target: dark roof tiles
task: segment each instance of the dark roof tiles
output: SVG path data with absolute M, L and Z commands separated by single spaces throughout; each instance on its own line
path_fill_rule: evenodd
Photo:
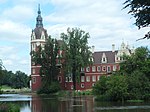
M 116 50 L 115 52 L 109 51 L 102 51 L 98 52 L 94 52 L 93 55 L 94 60 L 94 64 L 99 64 L 103 62 L 101 62 L 103 53 L 105 53 L 107 59 L 107 63 L 115 63 L 115 55 L 117 52 Z

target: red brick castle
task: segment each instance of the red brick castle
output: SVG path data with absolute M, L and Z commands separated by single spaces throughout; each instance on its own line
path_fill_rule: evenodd
M 119 63 L 124 60 L 123 59 L 122 56 L 125 54 L 129 55 L 133 53 L 134 51 L 134 49 L 130 49 L 128 45 L 125 45 L 125 44 L 123 41 L 119 50 L 115 50 L 115 46 L 116 45 L 112 44 L 112 50 L 110 51 L 101 51 L 95 52 L 94 50 L 94 46 L 92 46 L 93 60 L 94 62 L 92 66 L 88 66 L 84 68 L 81 69 L 81 73 L 83 73 L 80 77 L 81 81 L 78 83 L 76 83 L 76 89 L 79 90 L 85 90 L 90 89 L 95 85 L 96 81 L 98 81 L 102 75 L 110 76 L 113 72 L 114 72 L 120 69 Z M 31 39 L 31 51 L 36 51 L 36 49 L 39 45 L 44 46 L 47 38 L 48 38 L 47 30 L 45 29 L 44 29 L 41 15 L 40 6 L 38 10 L 38 15 L 36 19 L 36 26 L 34 30 L 32 30 Z M 35 63 L 31 61 L 31 79 L 32 77 L 31 85 L 32 91 L 37 91 L 41 86 L 41 78 L 39 72 L 41 66 L 39 65 L 35 65 Z M 72 75 L 65 77 L 65 75 L 63 73 L 63 68 L 61 68 L 58 77 L 59 82 L 63 90 L 72 90 L 73 88 L 73 86 Z M 63 51 L 59 51 L 60 55 Z M 62 40 L 58 41 L 61 42 L 61 41 Z

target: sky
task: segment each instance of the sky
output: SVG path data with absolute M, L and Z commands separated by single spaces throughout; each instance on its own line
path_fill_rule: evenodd
M 134 24 L 136 20 L 132 16 L 127 13 L 129 9 L 123 9 L 124 5 L 123 4 L 125 0 L 65 0 L 0 0 L 0 59 L 2 60 L 3 64 L 8 71 L 13 71 L 14 73 L 19 70 L 26 73 L 26 74 L 30 75 L 30 42 L 32 29 L 34 29 L 36 24 L 36 20 L 38 8 L 38 4 L 40 4 L 41 14 L 42 15 L 44 28 L 47 29 L 48 34 L 55 38 L 60 39 L 59 37 L 60 33 L 65 32 L 68 27 L 73 28 L 79 28 L 90 34 L 90 39 L 88 40 L 89 46 L 95 46 L 95 51 L 104 51 L 112 49 L 112 44 L 115 44 L 115 49 L 118 50 L 122 42 L 127 43 L 132 49 L 132 47 L 136 48 L 142 46 L 148 46 L 149 41 L 145 40 L 137 41 L 136 40 L 143 37 L 149 30 L 148 28 L 143 28 L 139 30 Z

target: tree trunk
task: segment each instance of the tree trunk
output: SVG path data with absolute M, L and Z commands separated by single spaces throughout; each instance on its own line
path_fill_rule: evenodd
M 76 73 L 75 63 L 73 63 L 72 75 L 73 79 L 73 89 L 76 90 L 76 76 L 75 71 Z

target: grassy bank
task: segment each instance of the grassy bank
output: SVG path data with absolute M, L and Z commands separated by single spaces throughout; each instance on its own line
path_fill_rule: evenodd
M 15 89 L 5 85 L 1 87 L 3 88 L 1 89 L 4 95 L 5 94 L 9 94 L 22 93 L 31 93 L 31 89 L 29 88 Z

